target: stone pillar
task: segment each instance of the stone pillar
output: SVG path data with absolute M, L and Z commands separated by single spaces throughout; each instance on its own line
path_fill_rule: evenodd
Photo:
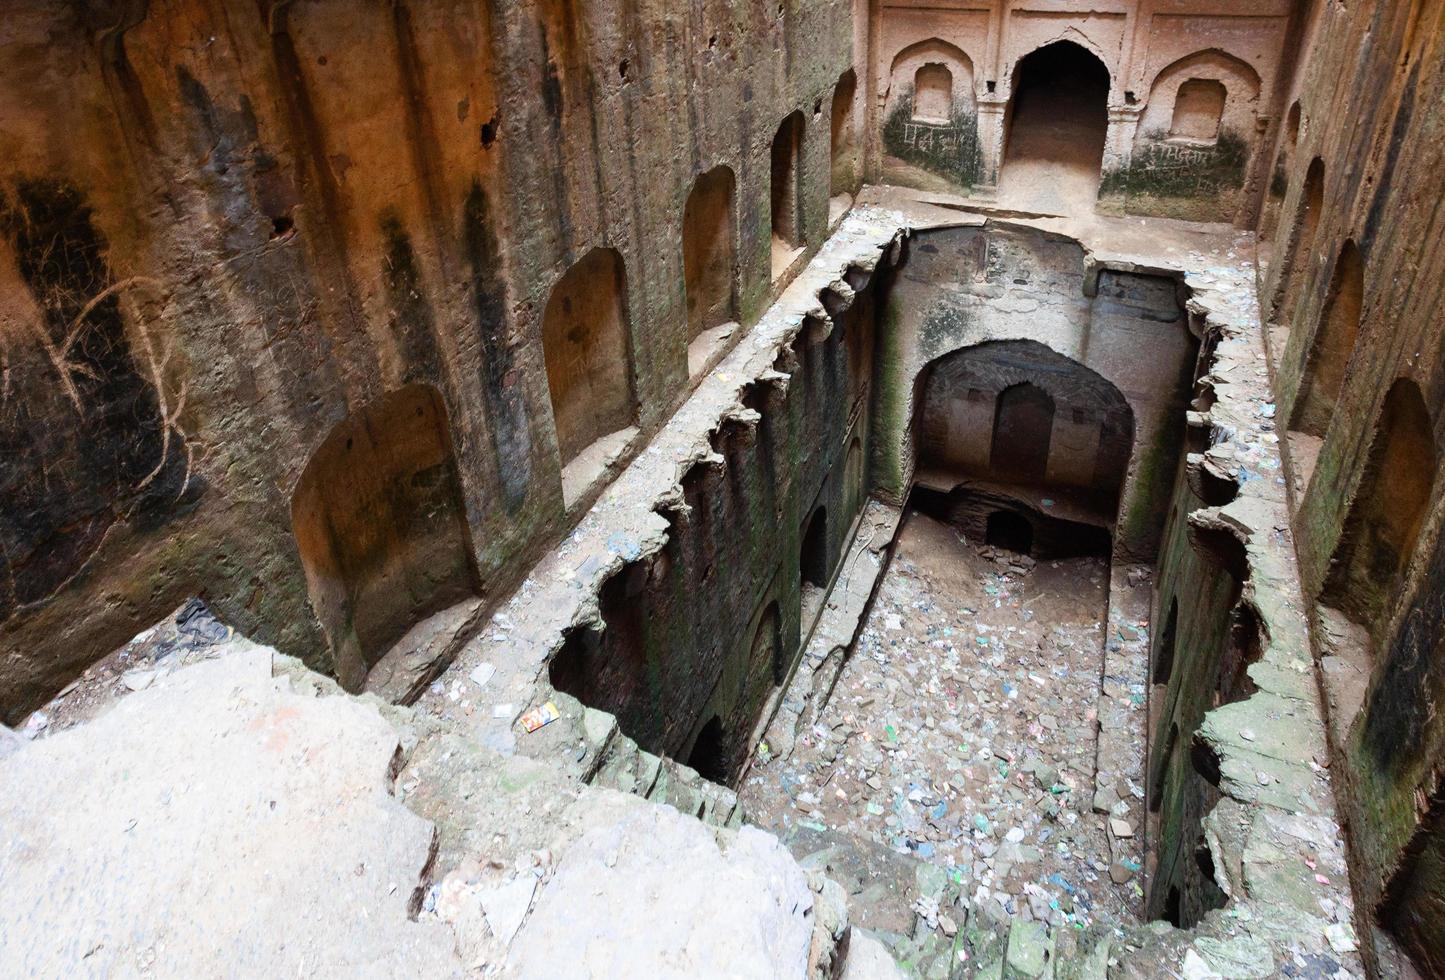
M 1108 127 L 1101 171 L 1106 174 L 1116 171 L 1127 169 L 1130 163 L 1140 118 L 1145 107 L 1141 104 L 1136 105 L 1110 106 L 1108 113 Z
M 996 189 L 1004 151 L 1005 125 L 1007 101 L 993 94 L 980 97 L 977 107 L 978 138 L 982 158 L 978 185 L 974 187 L 974 195 L 981 197 L 991 197 Z

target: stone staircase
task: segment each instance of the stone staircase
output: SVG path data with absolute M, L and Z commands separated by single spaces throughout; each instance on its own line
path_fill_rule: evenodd
M 1083 929 L 1070 925 L 1048 925 L 990 907 L 973 908 L 961 882 L 950 876 L 947 869 L 868 841 L 826 831 L 819 833 L 797 825 L 782 840 L 806 870 L 820 872 L 844 886 L 854 927 L 881 941 L 906 976 L 918 980 L 1105 980 L 1117 931 L 1103 922 Z M 615 717 L 559 692 L 552 698 L 562 717 L 524 739 L 517 748 L 534 759 L 544 757 L 590 783 L 669 805 L 714 827 L 738 828 L 746 817 L 734 791 L 709 781 L 689 767 L 646 751 L 620 730 Z
M 594 784 L 641 796 L 653 802 L 669 804 L 685 814 L 696 817 L 708 825 L 737 829 L 743 823 L 744 813 L 736 795 L 732 790 L 706 780 L 694 770 L 667 758 L 658 756 L 640 749 L 636 742 L 618 731 L 614 736 L 593 779 Z
M 522 736 L 517 749 L 532 758 L 545 759 L 590 784 L 611 788 L 675 807 L 679 811 L 715 827 L 736 828 L 744 822 L 744 813 L 734 791 L 704 779 L 698 772 L 671 759 L 642 750 L 634 740 L 622 733 L 614 715 L 585 706 L 570 696 L 557 691 L 552 698 L 562 717 L 536 732 Z

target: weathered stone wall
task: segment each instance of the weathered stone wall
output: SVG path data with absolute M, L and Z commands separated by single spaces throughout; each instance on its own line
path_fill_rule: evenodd
M 754 747 L 750 738 L 766 700 L 790 673 L 811 624 L 804 611 L 800 586 L 812 560 L 828 585 L 866 495 L 876 309 L 871 288 L 857 294 L 845 310 L 842 300 L 828 304 L 833 322 L 807 320 L 770 379 L 749 386 L 741 410 L 714 431 L 711 455 L 692 464 L 681 476 L 682 497 L 662 512 L 669 520 L 666 546 L 654 557 L 630 561 L 603 585 L 599 609 L 604 629 L 576 626 L 549 665 L 552 685 L 616 716 L 623 732 L 649 751 L 687 761 L 702 729 L 715 717 L 720 757 L 700 766 L 712 778 L 727 780 Z M 805 554 L 804 532 L 821 507 L 825 514 L 818 555 Z
M 913 425 L 920 394 L 918 383 L 926 366 L 946 354 L 989 341 L 1032 340 L 1090 370 L 1120 391 L 1134 414 L 1133 450 L 1118 513 L 1116 541 L 1122 553 L 1148 561 L 1154 556 L 1178 452 L 1188 379 L 1196 348 L 1171 277 L 1086 268 L 1084 251 L 1074 240 L 996 222 L 981 228 L 957 228 L 917 232 L 909 241 L 909 254 L 885 303 L 879 342 L 880 380 L 876 417 L 875 485 L 900 501 L 910 485 L 916 464 Z
M 685 390 L 687 332 L 680 242 L 683 203 L 696 175 L 722 163 L 736 175 L 737 294 L 743 320 L 754 319 L 769 297 L 768 149 L 779 120 L 798 109 L 805 118 L 799 177 L 802 238 L 820 242 L 828 217 L 830 100 L 836 80 L 853 65 L 853 6 L 835 0 L 701 4 L 679 19 L 675 6 L 642 0 L 575 4 L 554 0 L 495 8 L 462 2 L 361 4 L 329 0 L 74 4 L 36 0 L 9 11 L 0 33 L 0 281 L 4 382 L 0 395 L 0 714 L 12 721 L 87 664 L 196 592 L 241 630 L 327 670 L 332 666 L 292 537 L 290 497 L 307 459 L 333 428 L 385 393 L 412 382 L 433 385 L 443 398 L 480 590 L 495 595 L 566 522 L 540 335 L 551 287 L 593 247 L 613 247 L 623 259 L 633 388 L 642 429 L 656 428 Z
M 1150 917 L 1166 917 L 1178 925 L 1193 926 L 1209 909 L 1221 907 L 1226 899 L 1213 874 L 1211 851 L 1205 840 L 1204 818 L 1219 801 L 1217 762 L 1197 736 L 1206 712 L 1250 694 L 1254 688 L 1245 671 L 1260 651 L 1257 620 L 1240 601 L 1248 572 L 1244 545 L 1228 531 L 1190 518 L 1194 513 L 1229 502 L 1232 492 L 1211 498 L 1216 489 L 1201 472 L 1201 457 L 1193 454 L 1180 462 L 1160 550 L 1151 631 L 1147 790 L 1151 869 L 1149 899 Z
M 871 53 L 870 171 L 889 181 L 929 189 L 988 187 L 996 183 L 1003 154 L 1016 66 L 1027 54 L 1058 40 L 1072 41 L 1098 57 L 1109 73 L 1109 128 L 1104 156 L 1105 193 L 1131 212 L 1250 222 L 1269 156 L 1255 151 L 1275 123 L 1280 64 L 1288 59 L 1292 8 L 1291 0 L 1270 0 L 1244 11 L 1192 0 L 1156 5 L 1127 0 L 1102 6 L 1077 0 L 1044 0 L 1020 3 L 1001 0 L 954 0 L 942 4 L 920 0 L 893 0 L 874 6 L 874 47 Z M 1217 79 L 1226 86 L 1222 137 L 1217 144 L 1192 146 L 1187 169 L 1173 166 L 1184 157 L 1182 142 L 1171 150 L 1169 126 L 1179 85 L 1190 78 Z M 913 90 L 919 66 L 937 64 L 951 73 L 955 91 L 948 124 L 913 120 Z
M 1410 933 L 1416 953 L 1445 940 L 1438 932 L 1445 882 L 1424 855 L 1440 846 L 1437 830 L 1419 830 L 1445 775 L 1445 718 L 1438 709 L 1445 687 L 1445 610 L 1445 505 L 1437 465 L 1394 466 L 1393 481 L 1415 474 L 1423 505 L 1409 534 L 1399 538 L 1383 525 L 1405 505 L 1371 506 L 1397 491 L 1372 462 L 1395 410 L 1386 411 L 1401 386 L 1414 386 L 1421 420 L 1410 425 L 1436 461 L 1445 435 L 1445 246 L 1445 215 L 1439 206 L 1445 161 L 1445 4 L 1437 1 L 1316 6 L 1318 30 L 1302 64 L 1301 129 L 1288 157 L 1288 180 L 1272 269 L 1263 290 L 1266 312 L 1289 317 L 1273 334 L 1281 427 L 1317 429 L 1289 436 L 1289 460 L 1295 482 L 1294 530 L 1306 596 L 1322 598 L 1333 569 L 1358 562 L 1360 541 L 1372 542 L 1368 556 L 1390 599 L 1363 639 L 1361 695 L 1332 699 L 1331 729 L 1339 756 L 1333 769 L 1348 825 L 1361 924 L 1376 916 L 1382 895 L 1391 894 L 1388 916 L 1396 933 Z M 1363 267 L 1357 307 L 1341 288 L 1340 266 L 1352 251 Z M 1304 233 L 1311 162 L 1323 178 L 1321 205 L 1311 236 Z M 1310 386 L 1331 396 L 1333 411 L 1301 413 Z M 1317 652 L 1328 652 L 1330 639 L 1318 614 L 1313 629 Z M 1410 922 L 1437 930 L 1410 931 Z

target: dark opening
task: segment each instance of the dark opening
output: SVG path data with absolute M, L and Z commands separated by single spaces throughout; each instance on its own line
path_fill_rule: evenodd
M 687 765 L 709 781 L 721 783 L 727 782 L 728 775 L 724 749 L 724 734 L 722 725 L 718 716 L 714 715 L 705 724 L 696 739 L 687 760 Z
M 1199 898 L 1201 906 L 1200 913 L 1189 925 L 1196 924 L 1202 913 L 1211 909 L 1223 908 L 1228 903 L 1228 896 L 1219 885 L 1216 875 L 1213 857 L 1206 840 L 1201 833 L 1193 855 L 1196 867 L 1199 874 Z
M 1176 927 L 1180 927 L 1182 923 L 1181 908 L 1181 895 L 1178 886 L 1171 886 L 1167 895 L 1164 908 L 1164 918 Z
M 1011 511 L 1001 510 L 991 514 L 987 520 L 985 540 L 987 545 L 1027 555 L 1032 551 L 1033 533 L 1032 524 L 1023 516 Z
M 1160 635 L 1159 643 L 1155 655 L 1155 663 L 1152 682 L 1157 685 L 1167 685 L 1171 675 L 1174 660 L 1178 617 L 1178 605 L 1177 598 L 1171 599 L 1164 630 Z
M 1232 502 L 1238 496 L 1239 486 L 1235 480 L 1220 476 L 1212 472 L 1207 466 L 1201 465 L 1197 471 L 1199 496 L 1206 507 L 1220 507 Z
M 1026 502 L 1005 494 L 992 492 L 964 484 L 946 492 L 922 485 L 913 486 L 907 501 L 908 509 L 955 527 L 969 540 L 1023 553 L 1039 560 L 1107 556 L 1112 552 L 1112 537 L 1109 528 L 1055 517 L 1046 512 L 1033 509 Z M 1009 513 L 1025 523 L 1029 537 L 1025 548 L 1016 548 L 995 541 L 990 530 L 990 521 L 999 513 Z
M 594 629 L 574 629 L 567 632 L 562 646 L 549 662 L 549 681 L 555 690 L 577 696 L 579 700 L 592 698 L 592 681 L 599 673 L 600 637 Z
M 1034 51 L 1019 62 L 1015 70 L 1004 157 L 1004 168 L 1026 161 L 1055 163 L 1092 174 L 1097 181 L 1102 159 L 1108 122 L 1107 104 L 1110 82 L 1108 70 L 1095 55 L 1073 42 L 1059 41 Z
M 990 460 L 991 468 L 998 479 L 1008 482 L 1040 482 L 1046 474 L 1054 414 L 1054 401 L 1046 391 L 1031 383 L 1025 382 L 1008 387 L 998 395 L 993 426 Z
M 584 628 L 569 630 L 562 646 L 549 663 L 549 676 L 554 689 L 571 695 L 587 705 L 615 715 L 622 730 L 645 746 L 656 745 L 663 729 L 662 709 L 652 685 L 646 646 L 649 609 L 645 592 L 650 570 L 644 562 L 632 562 L 607 579 L 599 590 L 599 607 L 605 629 Z
M 828 577 L 826 509 L 819 506 L 811 516 L 803 537 L 800 552 L 800 570 L 802 582 L 822 588 L 826 586 Z
M 1241 700 L 1255 693 L 1256 686 L 1248 674 L 1248 667 L 1259 660 L 1266 644 L 1266 629 L 1257 609 L 1250 602 L 1240 602 L 1232 611 L 1229 641 L 1220 671 L 1215 702 L 1216 706 Z
M 1196 733 L 1191 743 L 1190 754 L 1191 762 L 1196 772 L 1212 787 L 1218 787 L 1222 778 L 1221 761 L 1216 750 L 1200 735 Z

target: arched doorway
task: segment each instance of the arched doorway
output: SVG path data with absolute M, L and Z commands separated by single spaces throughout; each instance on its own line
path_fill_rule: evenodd
M 718 716 L 714 715 L 706 722 L 696 738 L 687 759 L 687 765 L 698 772 L 703 778 L 713 782 L 726 783 L 728 776 L 728 768 L 724 746 L 724 734 L 722 724 Z
M 1016 206 L 1059 213 L 1090 209 L 1097 194 L 1108 123 L 1109 72 L 1097 56 L 1074 42 L 1059 41 L 1036 50 L 1020 60 L 1014 69 L 998 198 Z

